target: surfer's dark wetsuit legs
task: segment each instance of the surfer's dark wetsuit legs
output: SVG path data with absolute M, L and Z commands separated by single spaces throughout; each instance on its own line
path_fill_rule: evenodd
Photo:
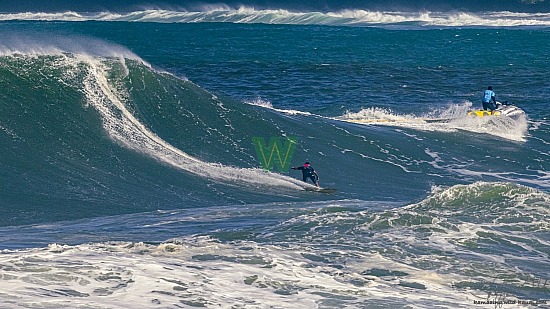
M 316 184 L 317 182 L 317 177 L 314 175 L 303 175 L 303 181 L 306 182 L 308 178 L 312 180 L 313 184 Z
M 483 108 L 484 110 L 488 110 L 493 111 L 496 109 L 496 105 L 494 103 L 490 102 L 482 102 Z

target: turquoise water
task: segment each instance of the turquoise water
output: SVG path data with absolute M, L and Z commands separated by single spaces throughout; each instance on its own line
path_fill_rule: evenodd
M 428 23 L 413 20 L 372 24 L 320 14 L 313 18 L 288 16 L 281 22 L 243 12 L 249 23 L 219 22 L 219 13 L 206 23 L 170 18 L 151 20 L 126 16 L 115 23 L 100 15 L 82 19 L 56 15 L 53 21 L 4 21 L 0 23 L 0 156 L 0 217 L 2 306 L 17 308 L 52 304 L 59 308 L 86 307 L 123 308 L 131 303 L 137 308 L 202 306 L 358 308 L 434 308 L 470 308 L 475 301 L 541 301 L 549 299 L 549 162 L 548 84 L 550 32 L 525 16 L 519 27 L 514 19 L 504 26 Z M 263 172 L 251 138 L 296 137 L 299 143 L 291 159 L 293 167 L 309 160 L 319 173 L 321 186 L 339 190 L 331 195 L 306 192 L 298 171 Z M 491 84 L 499 101 L 511 101 L 524 110 L 527 117 L 478 119 L 465 118 L 466 111 L 480 107 L 481 92 Z

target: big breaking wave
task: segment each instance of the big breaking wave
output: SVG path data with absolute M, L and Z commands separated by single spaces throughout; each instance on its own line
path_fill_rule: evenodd
M 202 161 L 173 146 L 154 133 L 138 120 L 126 106 L 125 101 L 128 96 L 123 87 L 117 87 L 115 79 L 108 77 L 116 72 L 123 72 L 116 78 L 123 79 L 128 73 L 127 61 L 133 61 L 141 64 L 152 70 L 151 66 L 134 54 L 120 46 L 99 41 L 86 39 L 84 44 L 63 44 L 72 40 L 57 38 L 50 38 L 48 43 L 8 38 L 0 46 L 0 56 L 5 57 L 28 57 L 29 61 L 38 57 L 46 58 L 53 57 L 51 64 L 57 67 L 63 67 L 69 76 L 76 71 L 83 70 L 84 77 L 82 87 L 82 91 L 85 95 L 88 104 L 96 109 L 100 113 L 105 130 L 112 139 L 128 148 L 145 154 L 161 162 L 185 171 L 211 180 L 233 185 L 238 183 L 242 186 L 265 187 L 268 179 L 270 188 L 301 189 L 312 186 L 290 177 L 256 168 L 240 168 Z M 163 75 L 167 78 L 178 78 L 168 73 L 156 72 Z M 213 95 L 212 99 L 223 109 L 223 104 Z

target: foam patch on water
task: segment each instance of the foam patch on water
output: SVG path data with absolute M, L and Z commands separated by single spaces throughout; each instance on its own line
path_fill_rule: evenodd
M 268 101 L 263 100 L 259 98 L 257 98 L 253 100 L 246 100 L 244 103 L 264 108 L 276 111 L 281 113 L 293 115 L 302 115 L 311 116 L 312 114 L 308 112 L 299 111 L 297 110 L 281 109 L 273 107 L 272 103 Z
M 467 185 L 459 185 L 448 188 L 435 187 L 431 196 L 418 203 L 371 216 L 361 226 L 361 230 L 373 232 L 378 244 L 392 244 L 394 252 L 387 254 L 409 265 L 423 268 L 444 269 L 446 273 L 463 274 L 467 278 L 461 278 L 453 283 L 456 288 L 474 288 L 498 294 L 508 290 L 517 297 L 540 299 L 550 291 L 544 283 L 550 276 L 548 269 L 548 251 L 550 244 L 548 237 L 550 210 L 550 199 L 548 195 L 533 189 L 508 183 L 485 183 L 481 182 Z
M 3 269 L 1 279 L 3 287 L 0 300 L 0 304 L 12 308 L 22 308 L 30 306 L 65 308 L 125 308 L 132 303 L 132 308 L 171 307 L 213 307 L 238 306 L 244 308 L 273 307 L 299 308 L 330 307 L 344 305 L 355 307 L 368 303 L 394 307 L 414 303 L 419 308 L 452 303 L 464 309 L 469 302 L 469 294 L 453 294 L 449 283 L 457 278 L 398 264 L 378 254 L 354 254 L 352 265 L 341 268 L 314 260 L 318 254 L 297 246 L 283 247 L 245 242 L 222 244 L 211 239 L 198 237 L 191 239 L 181 239 L 158 245 L 149 245 L 141 243 L 107 243 L 73 246 L 51 245 L 47 248 L 21 251 L 4 251 L 0 258 Z M 336 251 L 331 253 L 336 257 L 342 253 Z
M 231 208 L 187 210 L 174 214 L 147 214 L 142 221 L 139 214 L 132 215 L 132 225 L 146 224 L 149 229 L 157 222 L 160 230 L 184 228 L 194 221 L 218 222 L 200 234 L 211 236 L 188 235 L 172 239 L 159 244 L 136 242 L 91 243 L 72 246 L 53 244 L 46 248 L 18 250 L 3 250 L 0 259 L 1 306 L 14 308 L 51 306 L 57 308 L 124 308 L 131 304 L 133 308 L 202 306 L 209 307 L 239 306 L 245 308 L 272 307 L 363 307 L 367 304 L 378 307 L 453 308 L 471 308 L 474 301 L 499 299 L 540 301 L 550 291 L 544 280 L 550 278 L 548 270 L 550 197 L 545 193 L 526 187 L 508 183 L 480 183 L 447 187 L 434 187 L 430 195 L 417 203 L 387 208 L 357 201 L 322 203 L 313 206 L 309 203 L 253 208 Z M 254 227 L 236 226 L 234 222 L 255 215 L 277 219 Z M 227 217 L 226 224 L 217 221 Z M 89 230 L 95 225 L 90 221 Z
M 495 136 L 509 140 L 525 142 L 528 131 L 528 119 L 523 116 L 512 118 L 503 116 L 493 117 L 471 117 L 467 116 L 468 111 L 472 110 L 472 105 L 470 101 L 463 104 L 451 105 L 443 109 L 432 110 L 424 115 L 400 114 L 388 109 L 375 107 L 362 109 L 358 112 L 347 112 L 341 116 L 331 118 L 336 120 L 368 125 L 381 125 L 394 126 L 426 131 L 450 132 L 465 131 Z
M 387 124 L 404 123 L 424 122 L 423 118 L 418 117 L 413 115 L 401 115 L 396 113 L 389 109 L 385 108 L 372 107 L 363 109 L 357 112 L 347 112 L 342 115 L 333 119 L 358 123 L 373 124 Z

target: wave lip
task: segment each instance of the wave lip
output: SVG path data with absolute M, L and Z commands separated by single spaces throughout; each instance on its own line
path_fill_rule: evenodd
M 274 24 L 315 25 L 353 26 L 377 26 L 462 27 L 550 27 L 550 13 L 489 12 L 485 13 L 455 12 L 431 12 L 427 11 L 413 12 L 385 11 L 345 10 L 330 12 L 297 12 L 281 9 L 257 9 L 249 7 L 242 7 L 235 9 L 224 7 L 205 7 L 204 10 L 191 11 L 153 10 L 134 11 L 126 13 L 97 12 L 93 13 L 79 13 L 70 11 L 53 13 L 38 12 L 10 13 L 0 14 L 0 20 L 6 21 L 13 20 L 68 21 L 117 21 L 140 22 L 177 23 L 196 23 L 207 22 L 240 23 L 252 24 L 257 23 Z
M 122 61 L 126 59 L 139 61 L 141 63 L 150 66 L 142 59 L 128 49 L 120 45 L 89 37 L 72 35 L 66 36 L 62 36 L 49 34 L 46 36 L 40 33 L 9 33 L 0 31 L 0 56 L 12 56 L 16 55 L 31 56 L 58 56 L 68 54 L 120 59 Z

